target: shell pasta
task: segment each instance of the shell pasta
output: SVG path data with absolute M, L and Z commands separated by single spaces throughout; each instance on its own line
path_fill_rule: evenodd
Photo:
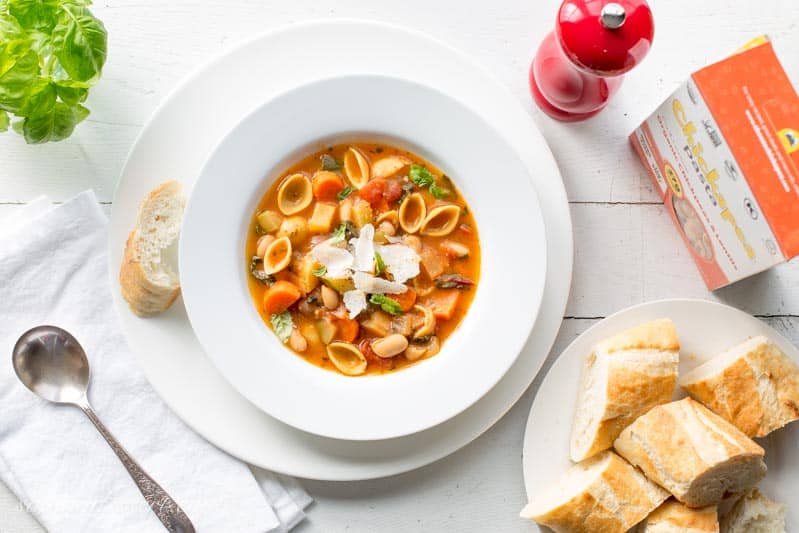
M 303 158 L 284 172 L 262 198 L 253 217 L 245 252 L 251 298 L 261 317 L 287 347 L 314 365 L 349 376 L 389 373 L 435 355 L 462 320 L 475 294 L 480 272 L 480 243 L 473 215 L 451 179 L 415 154 L 382 144 L 354 143 L 332 146 Z

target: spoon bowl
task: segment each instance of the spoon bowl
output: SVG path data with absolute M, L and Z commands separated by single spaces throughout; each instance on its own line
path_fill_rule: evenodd
M 81 345 L 70 333 L 56 326 L 44 325 L 30 329 L 21 336 L 14 347 L 12 359 L 15 372 L 22 383 L 35 394 L 46 400 L 57 403 L 79 404 L 85 400 L 90 380 L 90 369 L 87 356 Z

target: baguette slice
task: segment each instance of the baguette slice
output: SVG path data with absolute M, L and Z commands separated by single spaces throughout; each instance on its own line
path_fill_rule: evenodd
M 680 378 L 680 385 L 694 398 L 733 424 L 750 437 L 763 437 L 791 422 L 799 419 L 799 368 L 774 344 L 765 337 L 758 336 L 728 350 Z
M 166 310 L 180 294 L 179 277 L 164 258 L 164 251 L 176 242 L 181 226 L 185 200 L 182 195 L 180 182 L 168 181 L 151 191 L 140 207 L 136 225 L 129 235 L 125 250 L 119 277 L 123 297 L 127 300 L 132 311 L 142 317 L 152 316 Z
M 650 479 L 668 490 L 681 502 L 692 508 L 699 508 L 719 504 L 727 496 L 746 492 L 756 485 L 766 474 L 763 449 L 732 425 L 691 398 L 681 400 L 653 408 L 624 430 L 615 443 L 616 450 L 627 460 L 640 468 Z
M 647 479 L 637 470 L 610 450 L 571 467 L 556 483 L 531 500 L 519 515 L 551 528 L 558 533 L 588 533 L 592 532 L 623 533 L 632 528 L 668 498 L 668 493 Z
M 719 533 L 719 524 L 716 506 L 711 506 L 699 509 L 692 509 L 675 500 L 669 499 L 646 518 L 637 533 Z
M 588 358 L 583 370 L 581 388 L 573 423 L 570 454 L 573 461 L 578 462 L 611 447 L 623 429 L 654 406 L 671 401 L 677 379 L 680 346 L 675 326 L 669 319 L 661 319 L 632 328 L 597 344 Z
M 721 519 L 721 531 L 725 533 L 785 533 L 786 529 L 785 520 L 786 509 L 785 505 L 774 502 L 761 494 L 756 488 L 738 501 L 732 509 Z

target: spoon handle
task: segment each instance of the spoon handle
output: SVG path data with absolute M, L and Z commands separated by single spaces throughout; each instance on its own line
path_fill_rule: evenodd
M 195 533 L 194 527 L 190 520 L 184 512 L 159 484 L 153 480 L 127 452 L 99 419 L 89 404 L 86 402 L 78 405 L 89 418 L 116 454 L 125 467 L 152 510 L 167 530 L 173 533 Z

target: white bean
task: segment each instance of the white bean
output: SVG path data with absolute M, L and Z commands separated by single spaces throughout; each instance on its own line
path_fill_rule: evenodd
M 383 338 L 372 341 L 371 346 L 373 352 L 378 356 L 382 358 L 389 358 L 397 355 L 408 349 L 408 340 L 403 335 L 397 334 L 392 334 Z
M 259 257 L 263 258 L 269 245 L 276 239 L 273 235 L 264 235 L 259 238 L 257 242 L 257 246 L 256 255 Z
M 289 339 L 289 344 L 291 348 L 295 351 L 299 352 L 303 352 L 308 348 L 308 343 L 304 336 L 296 329 L 293 329 Z
M 335 290 L 331 288 L 324 284 L 321 288 L 321 296 L 322 302 L 327 309 L 332 311 L 336 309 L 339 305 L 340 299 L 338 294 Z
M 384 235 L 391 236 L 395 235 L 396 231 L 395 227 L 391 223 L 387 221 L 382 221 L 378 227 L 378 231 L 382 232 Z

